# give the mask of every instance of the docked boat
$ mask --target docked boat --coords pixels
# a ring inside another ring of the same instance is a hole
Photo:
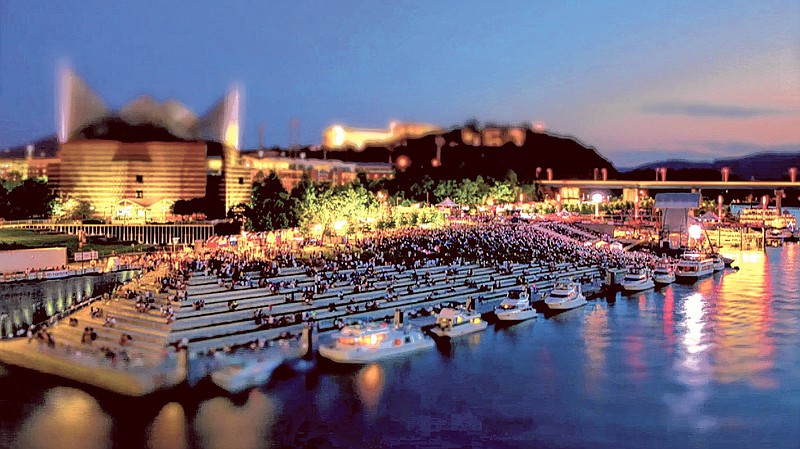
[[[273,349],[266,352],[253,359],[230,365],[211,373],[211,378],[212,382],[221,388],[231,393],[235,394],[250,388],[259,386],[267,383],[273,373],[284,361],[284,356],[279,350]]]
[[[625,291],[632,292],[647,290],[647,289],[654,288],[655,284],[653,279],[650,274],[648,269],[640,267],[631,267],[621,282],[621,286]]]
[[[360,323],[351,325],[346,325],[339,331],[333,334],[331,343],[319,346],[319,354],[323,357],[338,363],[363,364],[394,356],[401,355],[435,346],[435,342],[424,334],[420,329],[410,325],[390,325],[386,323]]]
[[[657,284],[670,284],[676,281],[674,265],[670,260],[666,259],[662,259],[658,261],[658,262],[653,272],[653,281]]]
[[[714,261],[709,255],[696,252],[686,252],[681,257],[676,265],[675,274],[677,279],[685,279],[692,280],[712,274],[714,271]]]
[[[726,265],[724,258],[720,255],[716,253],[713,253],[709,255],[712,258],[713,262],[713,271],[715,272],[722,271],[725,269]]]
[[[523,321],[537,317],[537,311],[532,307],[529,299],[524,292],[520,294],[517,290],[518,294],[513,294],[509,291],[509,297],[505,298],[495,309],[494,312],[498,320],[514,322]]]
[[[587,304],[586,298],[582,295],[581,285],[573,281],[557,281],[547,298],[545,300],[545,304],[552,310],[567,310],[579,307]]]
[[[431,331],[435,336],[452,338],[472,333],[481,331],[487,328],[488,323],[482,319],[480,314],[474,311],[459,307],[460,308],[443,308],[436,316],[436,323]]]

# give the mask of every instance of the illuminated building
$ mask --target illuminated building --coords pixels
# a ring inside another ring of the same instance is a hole
[[[113,113],[85,83],[70,70],[63,70],[59,79],[58,132],[59,148],[57,170],[52,165],[48,174],[56,187],[62,194],[92,203],[97,215],[112,219],[154,221],[165,219],[175,201],[206,197],[218,200],[222,214],[236,204],[249,201],[250,190],[248,170],[242,163],[239,147],[240,92],[233,88],[203,116],[197,117],[187,108],[173,99],[160,103],[147,96],[140,97]]]
[[[304,174],[308,174],[311,181],[321,183],[330,183],[334,185],[345,185],[355,181],[359,173],[363,172],[368,180],[394,177],[391,165],[387,163],[355,163],[329,159],[308,159],[304,157],[292,158],[279,156],[276,152],[262,151],[242,153],[243,164],[249,172],[249,183],[260,177],[268,176],[271,172],[275,172],[286,190],[289,191],[300,183]]]
[[[477,146],[500,147],[510,142],[519,147],[525,144],[528,128],[522,127],[494,126],[488,126],[480,130],[473,130],[469,128],[463,128],[461,132],[462,136],[462,140],[466,145]]]
[[[323,131],[322,140],[322,146],[328,149],[341,150],[352,148],[360,151],[370,145],[380,146],[399,142],[405,139],[418,138],[428,134],[440,132],[441,128],[433,125],[414,123],[406,123],[392,122],[387,130],[381,129],[349,128],[338,124],[329,127]]]

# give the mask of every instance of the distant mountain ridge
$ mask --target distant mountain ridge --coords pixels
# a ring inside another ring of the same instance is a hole
[[[746,180],[751,178],[769,180],[788,179],[788,167],[795,167],[800,168],[800,152],[787,153],[763,152],[736,158],[721,158],[706,162],[679,160],[674,159],[657,162],[648,163],[623,172],[627,180],[630,175],[647,172],[648,176],[643,179],[649,178],[656,168],[663,167],[673,171],[682,170],[698,170],[707,171],[712,170],[718,172],[722,168],[727,166],[730,170],[730,176]]]
[[[502,179],[510,168],[517,173],[520,182],[532,182],[536,177],[536,167],[542,168],[538,178],[547,178],[546,169],[552,167],[555,179],[574,178],[591,180],[594,168],[607,168],[609,179],[652,179],[656,168],[665,167],[669,170],[668,179],[716,179],[722,167],[729,167],[731,179],[753,179],[773,180],[788,179],[788,167],[800,167],[800,151],[790,153],[764,152],[736,158],[720,158],[704,162],[671,159],[644,164],[631,169],[619,169],[594,148],[573,137],[527,130],[524,144],[520,146],[510,143],[499,146],[467,145],[462,139],[462,128],[455,127],[443,133],[446,142],[441,151],[442,163],[441,167],[433,167],[430,160],[436,156],[435,135],[429,135],[414,139],[408,139],[405,145],[390,150],[384,147],[371,147],[361,151],[328,152],[327,157],[356,162],[388,162],[390,154],[394,161],[404,154],[412,162],[404,172],[397,175],[402,178],[420,178],[426,174],[435,179],[450,179],[473,178],[478,175]],[[58,142],[55,134],[34,141],[35,157],[55,157],[58,149]],[[0,158],[25,158],[26,144],[0,150]],[[304,148],[309,158],[323,158],[322,152]]]

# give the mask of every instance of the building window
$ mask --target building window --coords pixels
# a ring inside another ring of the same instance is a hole
[[[138,190],[134,193],[136,194],[136,198],[143,198],[143,192],[142,190]]]
[[[136,175],[136,183],[143,183],[143,175]]]
[[[241,185],[245,184],[244,183],[244,179],[243,177],[239,177],[238,179],[238,183]]]

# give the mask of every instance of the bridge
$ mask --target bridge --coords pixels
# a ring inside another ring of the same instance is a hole
[[[800,189],[800,182],[780,181],[672,181],[651,180],[649,181],[637,180],[575,180],[571,179],[557,180],[543,180],[539,179],[538,183],[544,186],[557,188],[568,187],[575,187],[583,189],[646,189],[650,190],[665,189],[702,189],[723,190],[728,189],[751,190],[765,190]]]

